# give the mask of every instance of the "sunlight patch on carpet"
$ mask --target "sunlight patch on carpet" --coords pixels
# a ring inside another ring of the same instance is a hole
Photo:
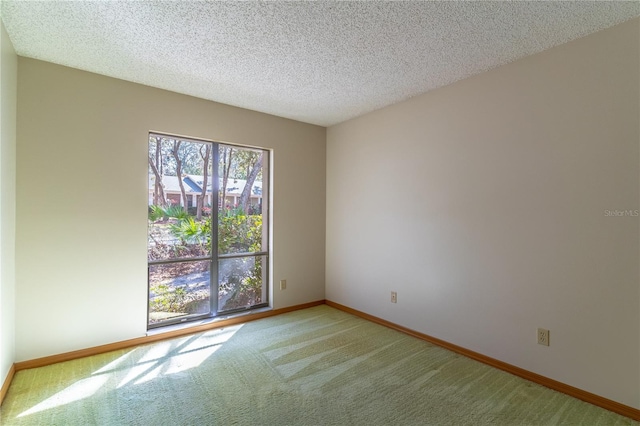
[[[111,372],[117,367],[129,358],[137,349],[136,347],[135,349],[131,350],[123,355],[119,357],[115,360],[107,364],[101,368],[97,370],[94,374],[99,374]]]
[[[93,395],[105,384],[108,378],[105,374],[100,376],[94,376],[79,381],[67,388],[19,415],[18,417],[22,417],[53,408],[68,404],[82,399],[89,398]]]

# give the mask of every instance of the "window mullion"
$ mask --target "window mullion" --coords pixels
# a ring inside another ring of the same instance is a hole
[[[211,256],[210,279],[210,306],[212,315],[217,315],[218,311],[219,279],[218,268],[219,264],[218,257],[218,230],[219,192],[219,144],[213,142],[212,147],[212,195],[211,218]]]

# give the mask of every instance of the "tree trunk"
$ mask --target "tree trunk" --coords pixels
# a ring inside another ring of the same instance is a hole
[[[229,147],[225,147],[223,154],[223,169],[222,190],[222,194],[220,209],[226,214],[226,196],[227,182],[229,178],[230,171],[232,160],[233,148]],[[228,151],[228,160],[227,157],[227,149]]]
[[[182,178],[182,161],[179,156],[179,149],[182,142],[178,140],[174,141],[172,153],[176,161],[176,172],[178,179],[179,186],[181,191],[182,198],[185,211],[188,211],[188,200],[184,186]]]
[[[155,140],[156,140],[155,165],[156,170],[161,177],[163,175],[159,169],[161,162],[161,141],[159,137],[156,137]],[[159,205],[164,205],[164,200],[161,201],[159,196],[160,190],[162,188],[162,182],[156,179],[155,184],[154,200],[154,204]]]
[[[159,162],[161,157],[160,152],[161,149],[160,138],[156,138],[156,151],[155,160],[149,155],[149,164],[154,174],[155,178],[154,192],[153,201],[155,205],[165,206],[166,202],[166,198],[164,192],[164,188],[162,182],[162,175],[159,169]]]
[[[196,214],[197,220],[202,220],[202,212],[204,205],[204,201],[207,195],[208,177],[208,171],[209,160],[212,146],[208,144],[200,147],[200,155],[203,160],[204,165],[203,168],[203,174],[202,193],[198,196],[197,203],[197,210]],[[205,147],[205,152],[203,155],[202,148]]]
[[[240,197],[239,204],[247,215],[249,214],[250,200],[251,192],[256,178],[262,167],[263,155],[261,152],[260,154],[247,177],[246,185],[245,186]]]

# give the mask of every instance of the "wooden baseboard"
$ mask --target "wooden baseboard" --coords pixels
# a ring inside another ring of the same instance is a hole
[[[12,365],[0,389],[0,406],[1,406],[4,399],[11,383],[15,374],[16,370],[15,364],[12,364]]]
[[[430,336],[391,322],[340,304],[326,300],[327,305],[370,321],[404,333],[447,349],[496,368],[573,397],[635,420],[640,421],[640,410],[580,389],[498,360]]]
[[[81,358],[150,343],[196,333],[252,321],[324,304],[325,300],[321,300],[273,310],[252,313],[199,325],[141,337],[69,352],[15,363],[15,371],[45,366],[57,363]]]

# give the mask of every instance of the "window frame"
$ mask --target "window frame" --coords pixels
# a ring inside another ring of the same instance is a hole
[[[158,137],[199,144],[210,144],[212,148],[212,159],[211,190],[212,203],[211,210],[211,246],[209,255],[183,258],[177,258],[158,260],[150,260],[147,254],[147,292],[146,296],[147,312],[147,330],[234,314],[269,307],[272,281],[270,268],[272,247],[271,242],[271,198],[272,190],[271,186],[272,150],[266,148],[190,137],[185,137],[163,132],[149,131],[147,141],[149,147],[151,137]],[[261,251],[255,252],[229,253],[219,253],[219,232],[220,190],[219,153],[222,146],[262,152],[262,187],[261,196],[262,238]],[[209,261],[209,312],[204,314],[193,314],[150,323],[151,306],[150,299],[151,290],[150,267],[160,265],[192,262]],[[220,278],[219,273],[219,265],[222,260],[254,257],[256,263],[259,258],[263,258],[262,271],[261,302],[254,305],[221,311],[219,305]],[[147,237],[147,251],[149,248],[149,237]],[[147,193],[151,189],[148,182]],[[152,225],[148,222],[148,227]]]

